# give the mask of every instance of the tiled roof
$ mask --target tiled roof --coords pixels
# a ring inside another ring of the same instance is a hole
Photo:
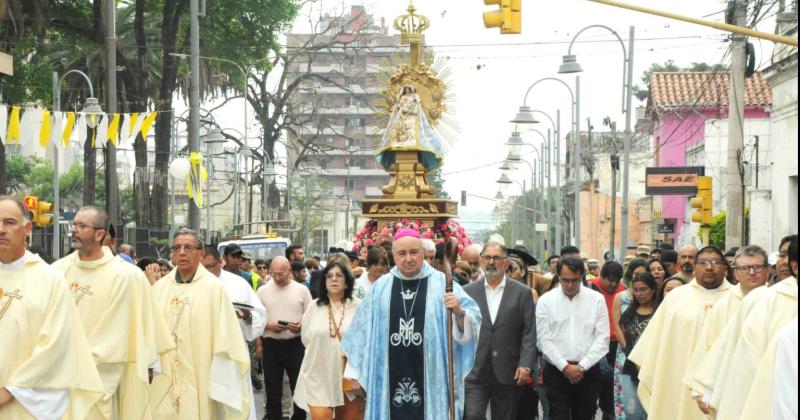
[[[727,107],[729,99],[730,72],[658,72],[651,75],[650,94],[650,105],[660,108],[689,107]],[[764,107],[772,105],[772,96],[771,87],[758,71],[751,77],[745,79],[745,107]]]

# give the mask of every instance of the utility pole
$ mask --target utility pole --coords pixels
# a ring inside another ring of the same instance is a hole
[[[561,182],[561,148],[560,144],[561,138],[561,117],[559,108],[556,112],[555,152],[555,184],[556,188],[555,195],[555,238],[553,253],[560,253],[560,250],[563,246],[563,227],[565,227],[565,219],[563,209],[563,192]]]
[[[199,22],[199,0],[190,0],[190,51],[191,55],[190,62],[191,71],[190,86],[190,120],[188,145],[190,154],[199,152],[199,131],[200,127],[199,104],[200,69]],[[189,200],[188,214],[189,218],[189,227],[194,230],[200,230],[200,210],[194,200]],[[200,182],[199,178],[196,182]]]
[[[621,240],[618,257],[621,263],[627,254],[628,244],[629,214],[630,153],[634,136],[632,116],[633,78],[634,43],[635,37],[635,30],[632,25],[629,29],[629,39],[627,51],[628,55],[626,62],[627,66],[626,70],[625,113],[626,124],[624,138],[623,175],[622,192],[621,215]]]
[[[728,118],[729,126],[727,153],[727,172],[725,176],[725,185],[727,197],[727,211],[725,239],[725,248],[729,249],[743,244],[743,233],[744,227],[742,222],[744,213],[743,202],[744,193],[737,169],[740,165],[739,156],[743,147],[744,95],[745,52],[746,36],[734,33],[732,37],[732,45]],[[747,10],[747,0],[734,0],[733,25],[746,26]]]
[[[616,143],[615,145],[615,150],[611,157],[612,178],[611,209],[610,233],[609,256],[609,261],[615,261],[616,230],[616,206],[617,184],[617,176],[620,164],[619,155],[616,150]],[[615,144],[616,142],[616,138],[614,138]]]
[[[106,28],[105,46],[106,52],[106,80],[107,118],[113,118],[113,114],[117,112],[116,49],[116,35],[115,14],[116,0],[106,0],[105,8]],[[119,198],[119,185],[117,171],[117,165],[116,146],[110,140],[106,145],[104,158],[105,162],[105,186],[107,211],[111,221],[118,233],[124,240],[124,231],[121,220]],[[97,139],[101,142],[106,139]]]

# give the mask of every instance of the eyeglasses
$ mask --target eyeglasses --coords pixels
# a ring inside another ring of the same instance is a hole
[[[199,250],[203,248],[201,247],[189,245],[176,245],[172,247],[171,248],[172,252],[178,253],[183,252],[189,252]]]
[[[752,270],[756,273],[761,273],[766,269],[769,267],[766,265],[747,265],[743,266],[738,266],[734,269],[742,273],[748,273]]]
[[[76,222],[72,221],[69,225],[71,230],[72,229],[83,230],[88,229],[101,230],[106,228],[93,226],[80,222]]]
[[[696,264],[696,265],[701,266],[706,265],[704,266],[708,266],[717,267],[723,265],[726,261],[718,259],[714,259],[708,260],[702,259],[704,260],[698,260]]]
[[[485,262],[501,262],[509,258],[506,256],[493,256],[481,255],[481,259]]]
[[[265,265],[259,265],[255,267],[260,270],[265,270],[269,268]]]
[[[325,276],[325,280],[344,279],[345,277],[346,276],[342,273],[330,273]]]
[[[647,287],[643,288],[632,288],[631,290],[633,294],[641,294],[646,293],[652,290],[651,288]]]

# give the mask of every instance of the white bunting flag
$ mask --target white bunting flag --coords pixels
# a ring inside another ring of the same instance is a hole
[[[78,121],[76,125],[76,129],[75,131],[77,136],[77,140],[82,147],[85,141],[91,141],[87,139],[88,133],[88,119],[85,114],[78,114]]]
[[[42,117],[42,110],[37,108],[26,108],[20,120],[20,134],[19,139],[21,145],[34,144],[38,144],[38,138],[43,118]]]
[[[65,116],[65,112],[53,112],[53,122],[52,129],[50,137],[50,143],[55,144],[57,148],[62,148],[63,144],[62,145],[61,139],[63,131],[63,123]]]
[[[119,132],[119,146],[121,146],[127,142],[129,138],[130,134],[130,114],[124,113],[126,114],[121,114],[122,118],[121,128]]]
[[[0,144],[5,144],[6,135],[8,120],[8,108],[4,105],[0,104]]]
[[[109,122],[106,114],[98,114],[95,121],[97,125],[96,130],[95,143],[92,145],[96,148],[106,144],[107,140],[108,124]]]

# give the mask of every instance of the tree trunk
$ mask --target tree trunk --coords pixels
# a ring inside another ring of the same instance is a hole
[[[171,135],[173,114],[168,112],[158,114],[155,125],[156,154],[151,196],[151,227],[155,229],[166,229],[168,225],[168,167],[170,160]],[[162,55],[163,69],[158,98],[156,104],[158,109],[169,110],[173,108],[172,98],[177,84],[177,59],[169,54],[176,52],[181,16],[186,8],[187,0],[168,0],[164,2],[162,28],[163,56]]]
[[[135,167],[133,176],[134,194],[134,214],[136,226],[140,228],[150,227],[151,215],[150,176],[148,165],[147,142],[138,134],[134,143]],[[147,98],[147,72],[146,67],[147,41],[144,28],[144,0],[136,0],[134,21],[135,37],[138,46],[137,53],[136,69],[133,73],[138,76],[130,79],[131,88],[136,94],[135,98]],[[138,112],[146,112],[146,103],[141,99],[134,102],[134,109]],[[147,114],[141,114],[139,118],[144,118]]]
[[[95,205],[96,173],[97,160],[96,157],[96,150],[93,146],[92,139],[95,133],[93,129],[87,129],[87,137],[84,142],[84,175],[83,198],[83,206],[91,205]]]

